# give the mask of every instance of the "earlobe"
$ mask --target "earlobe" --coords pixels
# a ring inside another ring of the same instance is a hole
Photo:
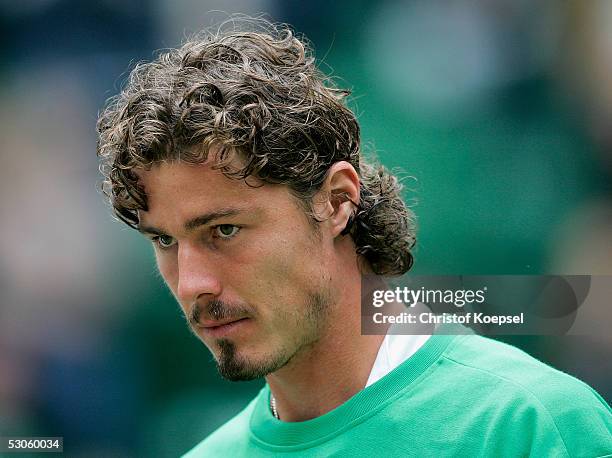
[[[353,213],[349,215],[347,222],[343,230],[341,231],[340,235],[346,235],[350,234],[351,231],[354,224],[355,214]]]

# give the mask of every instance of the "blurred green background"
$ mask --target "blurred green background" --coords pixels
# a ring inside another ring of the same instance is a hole
[[[364,149],[405,176],[406,198],[419,218],[415,274],[612,274],[612,2],[583,0],[391,1],[196,1],[142,0],[130,1],[26,0],[0,3],[0,153],[0,208],[3,230],[0,247],[0,435],[63,436],[68,456],[176,456],[186,451],[245,405],[263,383],[231,383],[220,380],[207,349],[189,333],[179,310],[156,272],[152,252],[146,240],[113,220],[98,189],[95,123],[104,101],[118,91],[135,61],[152,59],[155,50],[177,46],[186,35],[227,18],[228,13],[259,14],[288,23],[311,40],[324,70],[354,92],[350,102],[362,125]],[[595,335],[576,337],[518,337],[505,339],[595,387],[609,402],[612,397],[611,337]],[[610,304],[603,304],[598,320],[610,320]]]

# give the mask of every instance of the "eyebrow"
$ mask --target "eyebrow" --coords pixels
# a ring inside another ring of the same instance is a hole
[[[243,210],[235,208],[225,208],[227,209],[222,209],[197,216],[187,221],[184,225],[184,229],[187,233],[199,227],[208,224],[217,219],[225,217],[234,216],[242,212]],[[138,231],[144,234],[152,234],[159,235],[166,234],[166,231],[155,227],[138,225]]]

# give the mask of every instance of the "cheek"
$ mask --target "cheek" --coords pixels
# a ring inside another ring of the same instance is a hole
[[[156,261],[158,270],[163,279],[172,292],[176,295],[176,291],[178,286],[178,269],[176,263],[168,256],[162,253],[156,252]]]
[[[266,239],[266,243],[253,252],[246,263],[252,271],[250,277],[258,279],[256,289],[270,299],[276,299],[285,304],[298,304],[304,301],[304,296],[315,290],[320,283],[321,274],[325,267],[325,262],[321,255],[320,246],[309,240],[303,226],[299,230],[289,231],[279,236]],[[293,237],[286,234],[304,234],[304,236]]]
[[[291,290],[291,285],[287,285],[287,278],[291,273],[292,266],[287,262],[288,255],[283,244],[280,236],[267,233],[261,236],[250,238],[247,245],[236,247],[220,264],[223,268],[221,273],[224,279],[224,290],[229,301],[236,296],[253,306],[260,308],[259,313],[266,314],[270,312],[268,308],[274,306],[286,296],[287,290]]]

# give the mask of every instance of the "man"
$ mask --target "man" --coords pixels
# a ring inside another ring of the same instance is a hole
[[[413,217],[400,198],[398,181],[383,168],[370,165],[360,154],[358,122],[342,100],[347,93],[334,87],[316,68],[310,50],[286,28],[259,23],[252,32],[234,30],[206,33],[134,70],[126,89],[111,101],[99,119],[99,148],[106,188],[117,216],[152,240],[160,272],[182,308],[192,330],[213,353],[221,375],[230,380],[266,379],[266,386],[247,408],[196,447],[188,456],[528,456],[600,456],[612,452],[610,408],[592,389],[508,346],[477,336],[365,336],[360,333],[361,282],[366,274],[395,275],[408,271],[412,264],[411,249],[415,240]]]

